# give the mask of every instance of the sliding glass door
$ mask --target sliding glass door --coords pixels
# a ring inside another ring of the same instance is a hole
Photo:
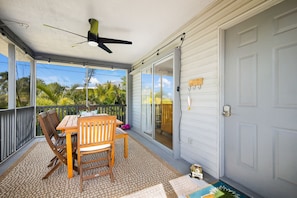
[[[169,56],[168,58],[162,60],[155,63],[148,67],[142,69],[142,76],[141,74],[142,82],[141,86],[142,90],[142,132],[147,135],[151,137],[157,141],[172,150],[172,136],[173,118],[172,120],[173,108],[172,109],[173,101],[173,57]]]
[[[162,145],[168,149],[173,150],[174,157],[178,158],[180,154],[179,141],[179,133],[180,105],[179,86],[180,64],[180,53],[179,49],[173,50],[175,51],[161,57],[161,58],[150,65],[141,69],[141,113],[141,130],[143,134]]]
[[[172,117],[173,111],[172,106],[174,101],[173,100],[173,57],[171,56],[153,65],[154,87],[153,91],[154,95],[154,106],[153,104],[154,110],[154,134],[154,139],[168,148],[172,149],[172,133],[173,121]]]

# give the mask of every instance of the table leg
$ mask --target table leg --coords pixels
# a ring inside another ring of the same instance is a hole
[[[66,142],[67,158],[67,162],[68,174],[68,178],[72,178],[73,176],[73,165],[72,160],[73,162],[72,155],[72,142],[71,133],[66,133]]]
[[[125,133],[118,133],[115,135],[115,139],[120,139],[124,138],[124,158],[128,158],[128,137],[129,137],[127,133],[123,132]],[[112,157],[111,161],[112,159],[111,163],[113,167],[115,160],[114,148],[113,150]]]
[[[113,147],[111,151],[112,152],[111,155],[111,166],[113,167],[114,166],[115,158],[115,144],[113,144],[114,149]]]
[[[128,134],[124,135],[124,157],[127,158],[128,158],[128,135],[126,135]]]

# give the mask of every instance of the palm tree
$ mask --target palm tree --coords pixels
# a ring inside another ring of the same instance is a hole
[[[58,83],[51,83],[47,85],[41,80],[37,80],[37,91],[38,89],[37,96],[37,105],[66,105],[75,104],[75,103],[72,99],[67,97],[67,94],[65,94],[66,88],[62,86]]]
[[[40,81],[37,81],[37,89],[38,89],[41,91],[36,93],[38,93],[37,98],[39,97],[46,98],[50,100],[55,104],[57,104],[58,98],[57,94],[56,94],[51,90],[49,86],[43,83],[40,83]],[[40,105],[39,103],[38,105]]]

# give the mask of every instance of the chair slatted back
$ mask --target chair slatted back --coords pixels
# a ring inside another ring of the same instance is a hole
[[[47,111],[48,116],[48,120],[49,120],[51,124],[55,131],[56,129],[56,128],[60,122],[60,121],[58,117],[58,115],[55,109],[52,109]],[[55,139],[58,139],[59,137],[57,130],[54,135]]]
[[[45,112],[41,112],[40,114],[39,112],[38,118],[42,131],[45,137],[51,148],[52,148],[53,144],[54,144],[52,138],[53,140],[53,136],[56,140],[56,132],[50,122],[49,117],[48,119],[48,114]]]
[[[113,144],[115,136],[116,126],[116,116],[102,116],[98,116],[80,117],[78,120],[79,133],[78,134],[78,139],[77,141],[80,148],[95,146],[106,144]]]
[[[55,109],[51,109],[47,111],[49,119],[51,120],[51,122],[55,128],[57,127],[60,122],[57,112]]]

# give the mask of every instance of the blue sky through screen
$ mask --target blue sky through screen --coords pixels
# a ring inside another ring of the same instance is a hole
[[[82,86],[84,85],[84,80],[86,76],[86,68],[82,67],[77,67],[65,66],[50,64],[37,63],[36,74],[37,78],[42,79],[47,84],[51,83],[56,82],[63,86],[67,86],[70,87],[74,84],[78,84]],[[97,84],[103,84],[107,82],[107,81],[111,82],[115,84],[120,84],[122,77],[126,75],[126,70],[112,70],[96,69],[94,77],[90,80],[89,87],[95,86]],[[25,76],[28,77],[28,74],[30,74],[30,65],[25,62],[19,62],[24,67],[17,67],[18,78],[21,78]],[[0,73],[8,71],[8,60],[6,56],[0,54]]]
[[[82,86],[84,85],[84,81],[86,77],[86,68],[84,67],[78,67],[64,66],[49,64],[44,64],[38,63],[37,66],[36,72],[37,78],[42,79],[47,84],[55,82],[57,82],[61,85],[70,87],[75,84],[78,84]],[[89,85],[89,87],[93,87],[97,84],[103,84],[107,82],[107,81],[111,82],[115,84],[120,84],[121,80],[122,77],[126,75],[126,71],[124,70],[113,70],[96,69],[94,75],[91,79]]]
[[[0,73],[3,72],[8,71],[8,58],[5,56],[1,54],[0,55]]]

